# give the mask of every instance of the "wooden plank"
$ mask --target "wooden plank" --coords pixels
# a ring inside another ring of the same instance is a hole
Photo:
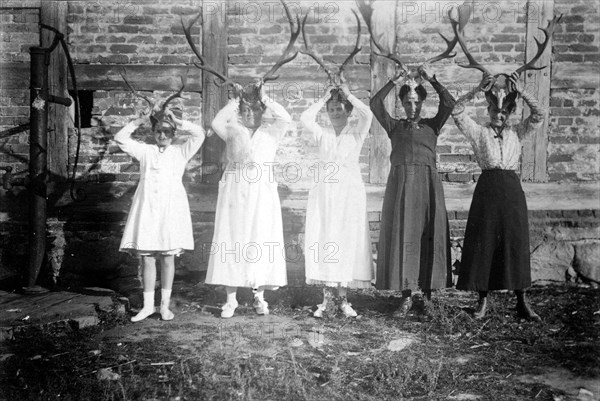
[[[133,65],[111,64],[76,64],[75,68],[78,90],[128,90],[120,74],[125,69],[128,80],[137,91],[177,91],[181,86],[180,77],[188,74],[185,92],[200,92],[202,88],[201,72],[194,65]],[[73,89],[73,84],[69,78],[69,89]]]
[[[391,150],[391,145],[386,131],[374,118],[370,131],[369,146],[369,182],[373,184],[382,184],[386,183],[390,167],[389,157]],[[381,42],[382,46],[387,49],[395,49],[396,43],[396,9],[398,5],[394,2],[388,1],[379,1],[374,3],[374,7],[379,7],[374,10],[372,23],[377,32],[388,32]],[[393,76],[395,69],[395,64],[382,57],[378,57],[374,53],[375,46],[371,42],[371,97],[388,82],[389,77]],[[394,91],[385,99],[385,107],[390,114],[394,116],[395,105],[396,99]]]
[[[525,89],[534,95],[546,110],[542,127],[523,143],[521,163],[521,181],[544,182],[548,181],[547,169],[548,125],[548,116],[550,93],[551,71],[551,61],[552,37],[548,46],[535,65],[540,66],[546,65],[546,69],[525,71]],[[538,48],[535,38],[539,36],[539,40],[543,40],[544,34],[537,28],[546,28],[548,20],[552,19],[554,15],[554,0],[537,1],[529,0],[527,4],[527,19],[525,60],[530,60],[536,55]],[[523,110],[523,118],[527,117],[531,112],[526,106]]]
[[[227,75],[228,54],[227,49],[227,19],[219,12],[203,15],[202,36],[202,54],[210,62],[211,66],[225,75]],[[220,87],[215,84],[215,76],[209,73],[203,72],[203,88],[202,97],[204,126],[207,132],[213,119],[217,113],[227,102],[227,88],[226,84]],[[202,183],[215,184],[220,180],[223,169],[225,144],[217,135],[213,135],[205,140],[202,153],[202,161],[205,166],[216,166],[220,167],[216,172],[212,169],[206,169],[207,173],[202,176]],[[220,11],[226,9],[225,1],[204,0]],[[203,5],[203,10],[207,9]]]
[[[552,64],[552,72],[551,89],[597,89],[600,85],[600,64],[596,63],[583,63],[561,62],[556,62]]]
[[[68,117],[68,110],[66,106],[53,103],[48,104],[48,126],[49,132],[47,144],[48,171],[50,175],[50,180],[58,182],[66,180],[68,175],[68,128],[71,123]],[[61,97],[69,97],[67,89],[67,81],[68,71],[66,57],[63,48],[59,44],[50,55],[48,70],[48,86],[50,95]],[[68,4],[64,2],[43,2],[40,11],[40,19],[41,23],[52,26],[65,35],[67,34],[67,12]],[[50,47],[55,37],[55,33],[42,28],[42,47]]]

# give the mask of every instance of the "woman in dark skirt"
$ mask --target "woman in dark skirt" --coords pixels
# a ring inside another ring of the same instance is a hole
[[[396,316],[404,316],[411,308],[411,293],[418,288],[422,289],[426,297],[430,298],[431,290],[448,286],[451,280],[449,229],[442,185],[436,167],[436,150],[437,138],[443,125],[449,117],[453,108],[454,100],[447,90],[429,72],[425,65],[418,69],[419,76],[430,82],[440,97],[438,113],[432,118],[420,119],[421,104],[428,94],[421,84],[415,85],[415,80],[411,78],[408,83],[401,87],[399,96],[408,118],[398,120],[391,117],[384,107],[384,99],[394,87],[396,80],[390,81],[371,99],[370,106],[376,118],[386,131],[392,142],[391,169],[388,179],[383,204],[377,262],[376,288],[402,291],[402,299]]]
[[[531,283],[527,205],[520,181],[515,171],[518,166],[521,149],[520,141],[538,129],[544,120],[544,110],[533,96],[522,90],[516,73],[510,76],[500,75],[496,77],[485,75],[479,86],[458,100],[452,115],[458,127],[472,145],[477,161],[483,172],[477,183],[468,217],[457,289],[479,291],[479,303],[474,315],[478,318],[485,317],[488,291],[501,289],[514,290],[517,297],[517,311],[519,316],[531,320],[542,320],[527,304],[525,290]],[[486,92],[490,122],[482,127],[464,113],[465,105],[480,92]],[[506,126],[506,122],[515,109],[517,94],[521,95],[531,110],[530,116],[521,123],[511,127]],[[501,100],[491,90],[500,87],[508,95]]]

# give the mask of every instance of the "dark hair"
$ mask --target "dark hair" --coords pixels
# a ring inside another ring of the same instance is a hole
[[[419,97],[421,101],[425,101],[427,97],[427,92],[425,88],[421,85],[418,85],[415,89],[415,90]],[[404,98],[410,91],[410,86],[406,84],[400,88],[399,97],[402,102]]]
[[[326,105],[326,109],[328,109],[329,104],[333,102],[336,102],[341,103],[344,109],[347,113],[351,113],[353,109],[353,106],[349,100],[343,95],[342,91],[336,88],[331,90],[331,97],[327,100]]]

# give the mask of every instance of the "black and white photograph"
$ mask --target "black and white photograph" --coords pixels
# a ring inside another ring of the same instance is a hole
[[[215,400],[600,401],[600,2],[591,0],[0,0],[0,400],[96,400],[191,401]]]

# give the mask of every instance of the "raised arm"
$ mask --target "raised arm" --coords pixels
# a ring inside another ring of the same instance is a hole
[[[181,128],[182,130],[190,132],[190,135],[186,142],[181,145],[182,153],[187,160],[191,159],[197,152],[200,148],[205,139],[205,134],[204,129],[200,126],[191,122],[183,120],[181,123]]]
[[[480,87],[476,87],[456,101],[454,108],[451,113],[456,124],[459,129],[467,138],[472,144],[477,143],[478,132],[480,131],[480,126],[464,112],[466,104],[473,100],[476,95],[480,90]]]
[[[365,139],[369,132],[372,122],[373,114],[368,106],[357,98],[357,97],[350,93],[347,96],[348,101],[353,105],[353,113],[356,113],[358,119],[357,130],[361,138]]]
[[[142,117],[132,121],[127,124],[120,130],[115,134],[114,139],[117,144],[124,152],[128,154],[135,159],[140,160],[142,156],[144,149],[145,145],[131,138],[131,134],[136,131],[139,126],[148,118]]]
[[[435,74],[429,81],[432,86],[437,93],[439,97],[439,101],[438,110],[436,115],[433,119],[436,133],[438,136],[441,129],[447,120],[450,116],[455,105],[455,100],[453,97],[445,87],[437,81]]]
[[[304,129],[312,134],[314,140],[318,142],[321,138],[323,131],[321,127],[317,124],[316,119],[319,112],[330,98],[331,94],[329,90],[326,90],[325,95],[318,100],[301,114],[300,120]]]
[[[263,104],[265,104],[266,108],[265,114],[263,114],[263,121],[270,125],[268,129],[279,138],[285,134],[289,125],[292,121],[291,115],[286,111],[284,107],[267,96],[265,94],[262,99]]]
[[[388,83],[373,96],[371,97],[370,104],[370,108],[378,122],[379,122],[388,134],[389,137],[398,121],[394,119],[390,115],[385,108],[385,99],[389,93],[395,86],[394,82],[390,80]]]
[[[534,95],[524,89],[518,80],[518,75],[514,74],[509,78],[514,88],[521,96],[530,109],[530,114],[521,124],[517,125],[516,130],[518,136],[521,140],[533,134],[543,124],[545,115],[547,111],[545,107],[542,106]]]
[[[214,132],[222,139],[226,141],[228,136],[229,126],[236,124],[239,124],[239,98],[233,98],[220,110],[212,121],[211,126]]]

